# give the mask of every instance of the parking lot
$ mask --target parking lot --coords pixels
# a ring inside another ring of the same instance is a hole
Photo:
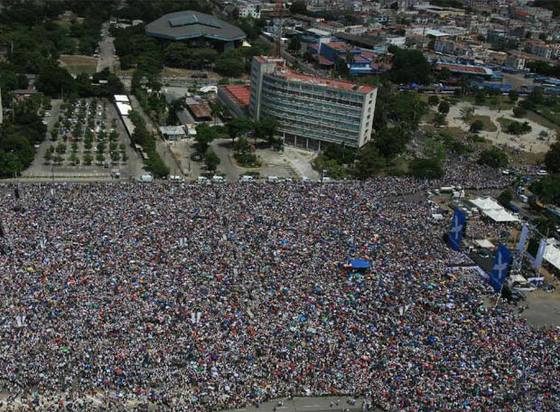
[[[105,99],[81,99],[73,101],[53,101],[53,109],[46,113],[45,121],[48,130],[45,141],[36,149],[37,153],[34,161],[28,169],[22,173],[23,177],[30,179],[93,179],[132,178],[142,175],[142,163],[137,153],[131,148],[129,139],[112,103]]]

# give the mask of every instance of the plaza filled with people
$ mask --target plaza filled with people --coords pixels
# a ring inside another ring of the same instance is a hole
[[[441,239],[448,226],[429,224],[430,208],[424,191],[436,185],[460,184],[464,187],[499,188],[509,184],[508,177],[465,166],[438,182],[420,182],[405,178],[379,178],[365,182],[200,185],[180,183],[21,184],[19,200],[15,198],[13,184],[0,186],[3,253],[0,257],[0,388],[8,395],[0,409],[58,410],[131,409],[148,404],[179,411],[211,411],[257,404],[269,399],[291,396],[338,394],[370,399],[375,406],[390,411],[543,411],[560,410],[560,333],[558,329],[534,330],[507,305],[485,306],[482,301],[493,292],[475,270],[456,266],[470,261],[467,256],[450,250]],[[369,272],[350,274],[342,265],[351,257],[369,260]]]

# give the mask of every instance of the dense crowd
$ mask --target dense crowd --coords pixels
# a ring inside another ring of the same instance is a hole
[[[560,338],[558,330],[533,330],[509,308],[486,309],[481,299],[491,291],[475,272],[454,266],[467,257],[449,250],[441,240],[445,227],[428,223],[431,211],[423,192],[429,185],[406,179],[380,178],[364,183],[331,184],[235,184],[204,186],[185,184],[92,184],[22,185],[20,210],[15,210],[14,186],[0,186],[0,214],[5,231],[6,254],[0,256],[0,387],[20,398],[29,409],[45,410],[47,402],[67,411],[94,408],[93,398],[103,393],[112,399],[111,410],[148,403],[184,411],[214,411],[292,395],[348,394],[365,397],[386,410],[427,411],[534,411],[557,410],[560,403]],[[350,257],[366,258],[372,266],[367,274],[350,274],[340,265]],[[473,170],[471,185],[486,185]]]

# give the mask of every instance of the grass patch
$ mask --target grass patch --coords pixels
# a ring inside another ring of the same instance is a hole
[[[67,20],[56,19],[58,20],[54,20],[54,23],[61,27],[66,29],[70,29],[71,25],[72,25],[71,21]]]
[[[474,96],[467,96],[462,98],[461,100],[469,103],[475,106],[485,106],[491,109],[498,110],[511,110],[515,104],[510,101],[509,97],[505,96],[497,95],[499,96],[488,96],[485,98],[483,103],[477,101]]]
[[[389,163],[385,169],[384,174],[392,176],[406,176],[409,172],[409,166],[410,160],[400,157],[393,160]]]
[[[501,117],[497,119],[498,123],[500,124],[503,131],[505,131],[509,125],[513,123],[514,121],[514,120],[503,117]]]
[[[433,134],[447,134],[452,137],[459,140],[463,140],[467,134],[467,132],[466,132],[460,128],[456,127],[442,127],[438,128],[431,126],[427,126],[425,129],[426,132],[430,132]]]
[[[493,132],[497,131],[497,127],[492,121],[489,116],[475,115],[473,115],[469,123],[471,124],[475,121],[478,120],[482,122],[484,126],[482,130],[485,131],[489,132]]]
[[[79,73],[93,74],[97,71],[97,59],[93,57],[80,55],[61,55],[59,60],[62,66],[66,68],[71,74],[76,75],[81,74]]]
[[[431,124],[433,122],[434,116],[438,113],[434,110],[429,109],[427,113],[426,114],[422,116],[421,121],[422,122]]]
[[[560,126],[560,112],[556,110],[559,107],[556,105],[551,107],[545,106],[539,106],[539,107],[535,109],[536,114],[548,121],[557,126]]]
[[[551,129],[551,131],[556,131],[559,129],[558,125],[550,121],[539,114],[532,111],[527,111],[525,116],[522,117],[525,118],[529,120],[546,128]]]

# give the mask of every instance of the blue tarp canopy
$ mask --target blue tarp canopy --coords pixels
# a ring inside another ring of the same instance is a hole
[[[351,259],[349,262],[352,268],[352,269],[359,270],[365,270],[370,268],[370,264],[368,260],[362,259]]]

